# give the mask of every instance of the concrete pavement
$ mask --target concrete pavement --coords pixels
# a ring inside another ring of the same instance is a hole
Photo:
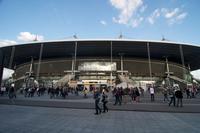
[[[199,133],[200,127],[200,114],[198,113],[193,114],[189,113],[172,113],[150,112],[124,111],[110,111],[107,113],[99,115],[94,115],[94,110],[82,109],[56,108],[30,107],[11,105],[0,105],[0,133],[63,133]]]
[[[124,104],[124,103],[120,106],[113,106],[114,100],[114,98],[110,98],[110,103],[109,101],[108,106],[110,110],[131,111],[140,111],[161,112],[170,112],[189,113],[200,113],[200,100],[199,95],[197,98],[193,99],[184,99],[183,102],[183,107],[172,107],[174,106],[169,107],[167,102],[163,102],[163,98],[161,94],[156,96],[156,101],[151,103],[149,95],[145,95],[145,97],[141,98],[141,102],[137,103],[133,102],[129,99],[127,104]],[[75,96],[71,94],[65,99],[61,99],[60,97],[54,99],[50,99],[48,95],[47,95],[40,97],[34,96],[36,97],[30,98],[26,98],[22,95],[18,95],[16,99],[10,100],[6,97],[0,97],[0,104],[16,105],[31,106],[49,107],[64,108],[85,109],[94,109],[94,101],[92,97],[92,94],[87,97],[89,98],[83,98],[83,95]]]

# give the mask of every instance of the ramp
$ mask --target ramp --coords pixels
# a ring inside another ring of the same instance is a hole
[[[187,81],[182,79],[175,76],[169,76],[170,79],[177,81],[181,83],[186,84],[191,83]]]
[[[57,86],[61,86],[67,84],[70,80],[74,78],[74,75],[68,74],[62,77],[62,78],[55,82],[56,87]]]

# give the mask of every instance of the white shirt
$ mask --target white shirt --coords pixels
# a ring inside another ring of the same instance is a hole
[[[5,92],[6,90],[5,86],[4,88],[3,86],[1,89],[2,92]]]
[[[150,90],[150,94],[154,94],[154,88],[151,87]]]

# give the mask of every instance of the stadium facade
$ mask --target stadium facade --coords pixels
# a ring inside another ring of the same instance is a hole
[[[26,79],[32,77],[39,82],[39,84],[48,85],[54,82],[60,83],[60,86],[70,82],[70,84],[95,85],[105,85],[123,82],[132,82],[134,85],[134,81],[138,80],[142,81],[161,81],[161,79],[170,78],[175,81],[185,83],[192,82],[192,78],[189,72],[200,68],[200,47],[196,45],[175,42],[161,41],[134,40],[128,39],[73,39],[71,40],[63,40],[53,41],[35,42],[4,47],[0,47],[0,82],[2,79],[3,68],[9,68],[14,70],[13,79],[17,87],[21,87],[26,81]]]

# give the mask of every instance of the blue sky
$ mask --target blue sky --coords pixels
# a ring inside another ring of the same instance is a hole
[[[117,38],[121,32],[125,38],[152,40],[161,40],[163,35],[168,40],[182,42],[198,44],[200,45],[200,19],[199,14],[200,10],[199,6],[200,2],[199,0],[0,0],[0,46],[10,45],[16,43],[21,43],[34,40],[37,36],[38,40],[54,40],[71,38],[75,34],[77,34],[78,38]]]
[[[125,38],[142,39],[147,39],[160,40],[163,36],[169,40],[200,44],[200,37],[199,39],[200,31],[200,19],[199,14],[200,10],[199,6],[200,2],[199,0],[192,0],[192,2],[188,0],[116,0],[30,0],[0,0],[0,17],[1,21],[0,30],[0,40],[10,40],[18,42],[25,41],[18,38],[22,32],[28,32],[32,35],[42,36],[44,40],[50,40],[68,38],[75,34],[80,38],[116,38],[122,32]],[[129,20],[124,23],[120,23],[119,17],[122,11],[127,11],[127,14],[121,15]],[[157,9],[157,17],[154,17],[154,22],[152,25],[148,20]],[[186,15],[181,19],[176,21],[176,17],[181,14]],[[135,25],[137,26],[133,26],[131,21],[136,22],[140,20],[142,21]],[[125,7],[117,8],[118,5],[125,3]],[[142,11],[141,12],[142,8],[146,10]],[[168,13],[168,19],[166,16]]]

